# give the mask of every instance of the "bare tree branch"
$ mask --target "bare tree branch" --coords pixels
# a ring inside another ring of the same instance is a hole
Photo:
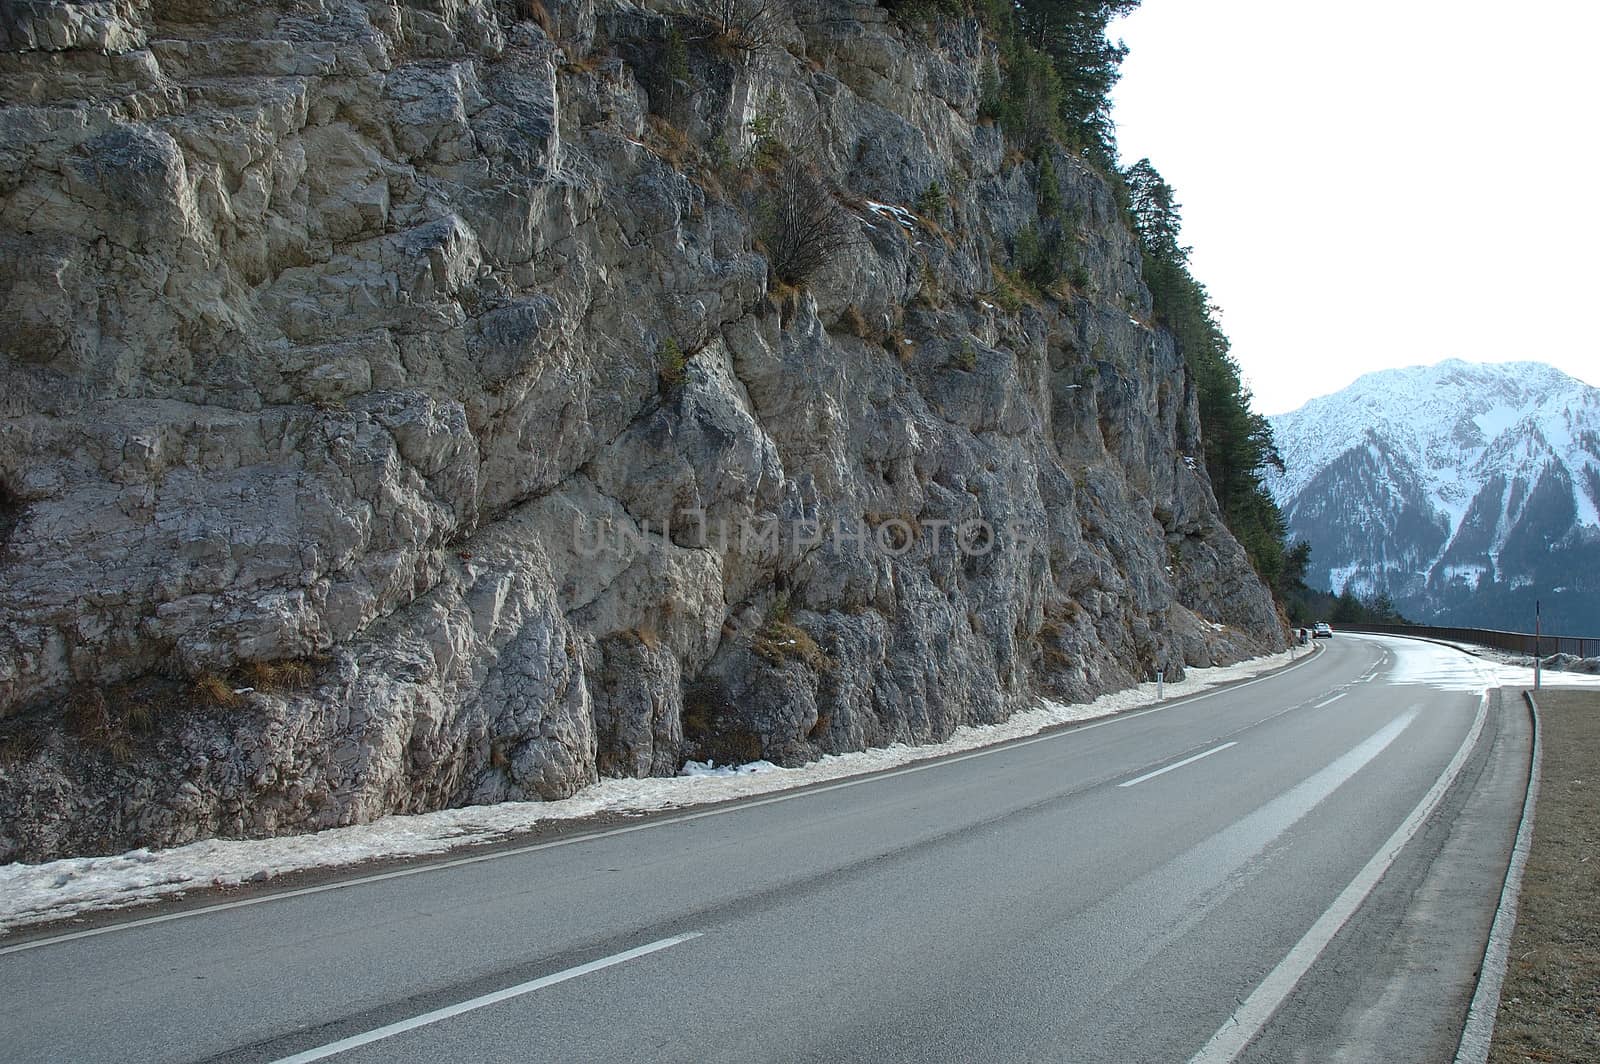
[[[785,284],[801,286],[842,251],[861,240],[849,213],[817,175],[799,160],[788,159],[774,176],[774,185],[758,215],[758,235],[766,248],[773,275]]]

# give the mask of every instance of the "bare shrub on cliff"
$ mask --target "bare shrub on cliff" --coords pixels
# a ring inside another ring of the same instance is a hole
[[[692,35],[690,39],[707,41],[742,58],[757,53],[777,51],[780,46],[779,33],[782,13],[781,0],[698,0],[691,9],[694,18],[700,23],[701,31]]]
[[[772,273],[783,284],[800,287],[843,251],[859,241],[857,230],[848,212],[813,170],[799,160],[789,159],[778,169],[758,211],[757,234],[767,253]]]

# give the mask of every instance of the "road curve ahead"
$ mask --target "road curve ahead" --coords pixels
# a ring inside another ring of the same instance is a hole
[[[215,908],[72,940],[14,941],[0,952],[0,1058],[9,1061],[795,1061],[1147,1061],[1449,1059],[1522,800],[1515,771],[1527,743],[1510,699],[1500,709],[1464,654],[1420,642],[1338,636],[1307,662],[1247,684],[937,763],[689,816],[666,817],[626,834],[571,835],[538,850],[240,907]],[[1373,1057],[1373,1042],[1404,1038],[1404,1047]]]

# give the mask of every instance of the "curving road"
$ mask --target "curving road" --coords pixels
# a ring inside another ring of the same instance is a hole
[[[840,1061],[1148,1061],[1451,1059],[1512,842],[1526,778],[1529,734],[1519,701],[1485,694],[1470,658],[1445,648],[1403,640],[1338,636],[1311,658],[1260,680],[1019,742],[860,779],[506,849],[486,860],[413,865],[388,878],[352,877],[329,889],[130,919],[85,937],[10,939],[0,953],[0,1059],[8,1061]]]

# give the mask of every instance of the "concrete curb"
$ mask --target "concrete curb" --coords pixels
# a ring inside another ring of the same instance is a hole
[[[1455,1058],[1455,1064],[1484,1064],[1488,1059],[1516,920],[1521,884],[1531,844],[1542,762],[1541,731],[1537,705],[1531,693],[1524,691],[1531,718],[1533,733],[1529,781],[1519,825],[1505,880],[1486,946],[1484,959]]]

